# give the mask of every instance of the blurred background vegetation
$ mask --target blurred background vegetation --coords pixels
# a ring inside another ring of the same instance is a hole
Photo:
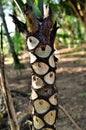
[[[74,10],[74,8],[70,5],[70,1],[72,0],[50,0],[50,4],[52,9],[52,15],[54,20],[57,20],[57,23],[60,28],[58,29],[57,33],[56,38],[59,44],[59,46],[62,45],[68,47],[76,47],[80,45],[81,44],[86,43],[86,26],[83,25],[85,25],[81,19],[82,19],[82,16],[76,14]],[[16,0],[5,1],[7,0],[0,0],[0,27],[2,23],[3,25],[3,34],[4,52],[6,55],[11,53],[15,53],[13,55],[14,61],[16,60],[15,55],[16,53],[17,60],[18,61],[14,63],[19,65],[18,56],[20,52],[20,51],[24,50],[26,45],[25,40],[22,36],[18,31],[14,24],[13,25],[12,20],[9,14],[15,14],[21,21],[25,22],[24,16],[23,15],[19,7],[17,6],[16,5],[14,1]],[[33,8],[37,11],[33,11],[36,12],[38,11],[37,5],[39,8],[39,9],[41,8],[43,0],[42,0],[40,4],[40,0],[35,0],[35,3]],[[84,2],[80,0],[76,0],[77,3],[83,5],[81,9],[84,10],[82,9],[86,10],[85,4],[82,3]],[[80,8],[77,5],[78,9]],[[24,0],[21,1],[25,2]],[[85,0],[83,1],[86,2]],[[1,41],[1,37],[0,39]],[[42,9],[41,10],[42,12]],[[79,14],[79,11],[78,12]]]

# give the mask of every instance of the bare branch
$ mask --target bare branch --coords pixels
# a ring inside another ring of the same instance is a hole
[[[19,32],[24,33],[22,34],[26,36],[28,32],[27,29],[26,24],[22,22],[19,20],[18,19],[15,15],[11,15],[10,13],[11,18],[12,16],[13,21],[18,29],[19,31]]]

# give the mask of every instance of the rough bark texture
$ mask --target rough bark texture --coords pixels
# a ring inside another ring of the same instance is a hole
[[[54,49],[53,47],[56,30],[56,22],[53,27],[52,25],[52,21],[50,16],[47,16],[41,23],[36,23],[36,28],[32,33],[27,36],[27,43],[30,54],[30,61],[32,69],[32,85],[31,89],[32,89],[31,97],[31,101],[33,108],[32,112],[33,124],[32,130],[37,130],[35,129],[44,130],[55,130],[56,128],[57,109],[57,103],[58,105],[57,98],[57,93],[55,84],[56,76],[55,69],[56,69],[54,53]]]
[[[32,8],[26,4],[24,6],[24,11],[26,22],[27,31],[25,28],[21,28],[24,30],[22,32],[26,32],[27,45],[29,50],[30,56],[30,62],[32,69],[32,82],[31,91],[32,89],[31,95],[32,113],[32,120],[33,118],[32,125],[32,130],[56,130],[56,121],[58,110],[57,92],[56,87],[55,80],[56,82],[56,74],[55,69],[56,71],[56,66],[55,61],[56,63],[56,59],[54,56],[54,41],[56,33],[57,28],[56,26],[56,22],[53,24],[51,16],[51,12],[49,6],[44,6],[44,11],[44,15],[42,19],[38,19],[34,16]],[[21,22],[13,16],[12,15],[14,22],[19,29],[20,33],[21,31],[20,29],[24,24],[23,22],[21,26]],[[47,10],[47,13],[45,13],[46,12]]]
[[[7,85],[5,72],[4,67],[4,56],[2,53],[1,58],[2,56],[1,63],[1,70],[0,79],[0,83],[1,91],[3,96],[7,111],[10,124],[10,129],[13,130],[19,130],[19,127],[17,119],[15,110],[13,104],[13,102],[9,88],[9,86]]]
[[[57,94],[55,86],[56,75],[55,71],[56,65],[55,67],[55,62],[53,53],[53,49],[51,45],[53,44],[50,35],[47,36],[47,37],[42,33],[40,32],[40,28],[39,30],[36,34],[32,35],[27,38],[27,42],[30,53],[30,61],[32,68],[33,71],[32,76],[32,85],[31,90],[32,88],[31,98],[31,102],[33,106],[33,112],[32,110],[33,120],[33,129],[46,130],[54,130],[56,129],[55,122],[56,124],[57,112],[57,103],[58,105],[57,98]]]

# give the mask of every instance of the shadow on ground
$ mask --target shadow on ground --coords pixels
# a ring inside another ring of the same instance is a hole
[[[86,95],[83,94],[86,92],[86,45],[83,46],[76,51],[68,49],[69,48],[61,49],[56,51],[55,54],[58,58],[57,68],[56,70],[57,76],[56,85],[58,89],[59,100],[59,104],[63,106],[67,111],[80,127],[82,130],[86,130]],[[8,64],[8,58],[6,58],[6,72],[9,85],[9,86],[11,89],[15,88],[19,90],[21,90],[25,93],[30,93],[31,83],[31,70],[29,62],[29,55],[22,54],[24,58],[23,59],[21,55],[21,62],[24,63],[25,67],[25,69],[18,70],[14,70],[12,64]],[[28,105],[29,97],[21,97],[21,95],[18,95],[14,94],[13,97],[16,107],[17,112],[20,112],[20,116],[27,112],[28,112]],[[61,110],[59,110],[59,114],[57,122],[57,130],[76,130],[76,129],[66,116]]]

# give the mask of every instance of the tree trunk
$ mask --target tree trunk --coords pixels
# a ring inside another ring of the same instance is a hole
[[[2,6],[1,1],[0,3],[0,7],[1,15],[3,23],[7,36],[10,47],[10,50],[12,54],[14,61],[15,65],[18,64],[20,64],[19,60],[14,48],[14,45],[9,34],[7,26],[5,19],[5,17]]]
[[[8,116],[11,130],[19,130],[18,120],[17,119],[15,110],[13,105],[13,101],[11,95],[8,84],[7,83],[5,72],[4,63],[4,55],[2,50],[1,54],[1,58],[0,63],[1,66],[0,67],[1,68],[0,75],[0,84],[1,90],[4,100],[7,112]]]
[[[24,8],[24,12],[26,21],[27,31],[26,29],[27,34],[27,38],[26,36],[27,41],[27,45],[29,50],[30,58],[30,62],[32,69],[32,82],[31,91],[32,89],[31,95],[32,113],[32,130],[56,130],[56,121],[58,110],[57,92],[56,87],[56,74],[55,69],[56,71],[56,66],[55,61],[56,63],[56,59],[54,56],[54,41],[56,33],[57,28],[56,26],[56,22],[53,24],[51,16],[51,13],[49,9],[49,6],[44,6],[44,13],[43,20],[39,21],[38,20],[34,15],[32,9],[30,5],[25,4],[23,10]],[[25,28],[22,28],[22,27],[25,25],[19,21],[15,16],[12,16],[14,22],[21,32],[20,28],[23,30],[22,32],[25,32]]]
[[[11,130],[19,130],[19,127],[17,119],[15,110],[13,105],[13,101],[11,95],[8,84],[7,83],[5,71],[4,60],[3,45],[3,38],[2,25],[1,26],[1,46],[0,50],[1,48],[0,55],[0,86],[3,97],[5,104],[8,116],[9,120],[10,123],[9,123]]]
[[[79,1],[69,0],[69,3],[74,11],[75,11],[76,14],[82,22],[86,30],[86,5],[85,7],[86,3],[86,0],[82,1]]]
[[[54,54],[54,49],[53,44],[54,46],[54,41],[56,30],[56,22],[53,27],[52,24],[51,16],[48,16],[49,14],[49,12],[47,12],[47,16],[42,22],[40,25],[38,21],[35,20],[35,21],[32,20],[36,18],[34,18],[27,16],[32,12],[29,12],[29,14],[26,14],[26,21],[27,23],[29,22],[29,27],[31,32],[27,38],[27,43],[30,55],[30,62],[32,69],[32,85],[31,90],[32,88],[31,97],[31,101],[33,109],[32,111],[33,125],[32,130],[37,130],[35,129],[44,130],[56,130],[56,126],[57,110],[58,103],[57,98],[56,83],[55,85],[56,77],[56,73],[55,71],[56,67]],[[34,24],[34,29],[32,28],[32,24]],[[45,10],[49,10],[49,7],[45,7],[48,9]],[[27,8],[25,11],[27,12]],[[30,22],[28,21],[32,21],[33,22]]]
[[[57,98],[57,94],[55,82],[56,80],[56,74],[55,69],[56,69],[54,57],[53,53],[53,49],[51,45],[53,44],[52,41],[51,37],[50,35],[46,37],[39,31],[37,32],[39,33],[32,35],[30,35],[27,40],[28,47],[31,52],[30,53],[30,61],[32,68],[33,71],[32,76],[32,88],[31,86],[32,91],[31,96],[31,100],[33,107],[32,116],[33,114],[33,129],[36,130],[36,129],[43,130],[55,130],[56,128],[57,109],[57,103],[58,105]]]

